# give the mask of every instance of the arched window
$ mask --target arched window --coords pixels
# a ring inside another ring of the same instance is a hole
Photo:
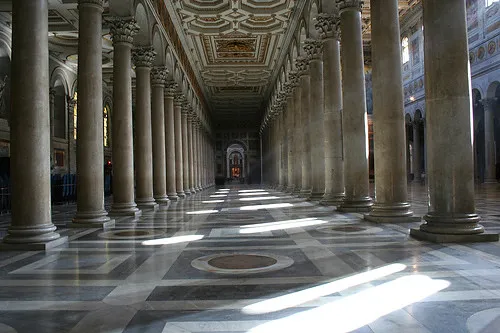
[[[103,113],[103,141],[104,147],[109,147],[109,107],[107,104],[104,108]]]
[[[77,92],[75,92],[73,96],[74,105],[73,110],[73,137],[76,141],[77,137]]]
[[[494,4],[494,3],[500,1],[498,0],[486,0],[486,7],[488,7]]]
[[[404,37],[402,40],[402,58],[403,64],[406,64],[409,60],[409,41],[408,37]]]

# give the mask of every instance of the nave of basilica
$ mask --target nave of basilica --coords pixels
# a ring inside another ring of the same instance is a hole
[[[253,333],[277,332],[442,333],[497,333],[500,326],[500,138],[500,0],[477,0],[5,0],[0,2],[0,333],[48,332]]]

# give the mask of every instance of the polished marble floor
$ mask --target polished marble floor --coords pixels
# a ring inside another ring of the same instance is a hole
[[[339,214],[331,207],[326,207],[273,190],[244,186],[229,186],[222,189],[210,189],[185,199],[155,213],[146,213],[138,220],[124,218],[117,220],[116,228],[108,230],[64,228],[76,210],[73,205],[53,206],[54,221],[63,235],[69,236],[69,244],[44,252],[0,252],[0,332],[39,333],[51,332],[156,333],[229,333],[332,332],[389,333],[393,332],[484,333],[500,333],[500,243],[442,245],[417,241],[408,236],[408,229],[419,224],[375,224],[362,221],[359,214]],[[477,207],[484,219],[483,225],[491,232],[500,232],[500,185],[492,184],[477,188]],[[415,212],[419,215],[426,213],[425,188],[415,184],[409,191]],[[0,237],[4,236],[9,217],[0,215]]]

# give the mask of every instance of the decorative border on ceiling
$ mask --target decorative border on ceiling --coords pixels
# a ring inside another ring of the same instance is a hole
[[[184,69],[192,84],[194,90],[204,107],[207,111],[209,109],[200,86],[184,49],[181,41],[170,16],[163,0],[153,0],[154,5],[155,9],[166,32],[172,43],[172,45],[175,50]]]

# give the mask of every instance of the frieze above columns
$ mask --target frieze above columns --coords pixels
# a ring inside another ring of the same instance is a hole
[[[320,32],[321,38],[325,39],[332,38],[340,40],[340,19],[339,15],[332,14],[320,13],[316,19],[315,28]]]
[[[304,49],[308,56],[311,60],[316,60],[321,59],[321,57],[323,49],[323,42],[320,40],[310,39],[306,39],[304,42]]]
[[[168,73],[168,69],[165,67],[154,67],[151,72],[151,79],[152,85],[153,87],[157,86],[161,87],[165,86],[165,84],[167,77]]]
[[[364,2],[363,0],[337,0],[337,2],[340,13],[347,10],[355,10],[360,11],[362,10],[362,6]]]
[[[151,67],[153,62],[156,55],[156,53],[153,49],[152,47],[148,46],[144,47],[138,47],[133,49],[132,52],[132,58],[134,63],[136,67]]]
[[[133,36],[139,32],[140,27],[134,19],[126,19],[119,17],[114,17],[108,20],[110,27],[111,37],[114,45],[117,43],[124,43],[133,44]]]

